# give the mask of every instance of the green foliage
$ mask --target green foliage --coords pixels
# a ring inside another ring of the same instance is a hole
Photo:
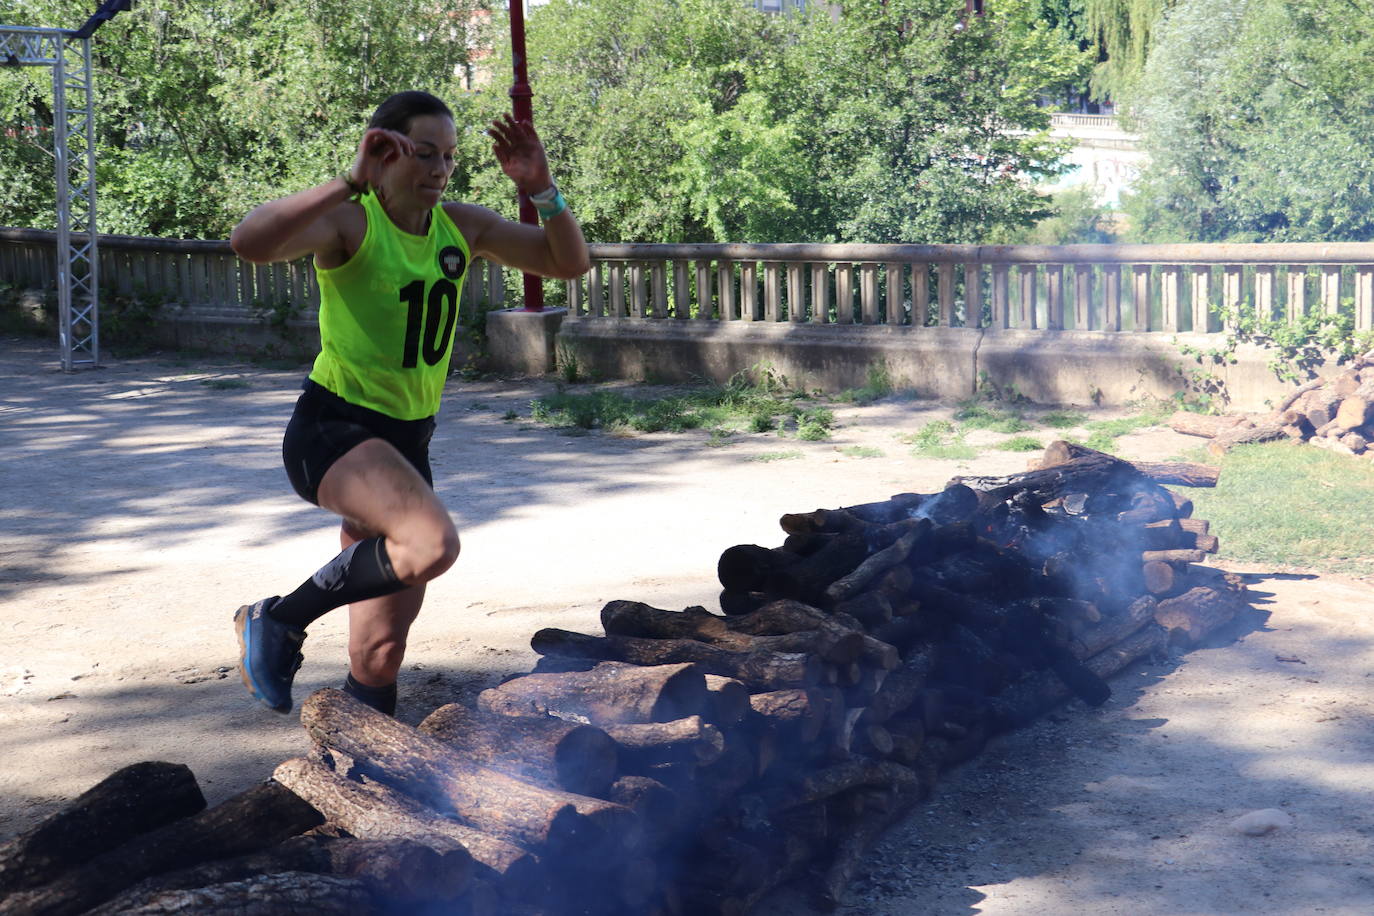
[[[981,402],[974,401],[962,403],[955,411],[953,417],[962,429],[984,429],[1007,434],[1025,431],[1034,428],[1024,418],[1019,410],[989,405]]]
[[[1037,2],[1010,0],[958,31],[959,9],[936,0],[868,0],[847,6],[836,22],[824,11],[770,17],[737,0],[588,0],[555,0],[531,13],[530,62],[543,135],[589,238],[646,241],[792,241],[939,242],[978,241],[994,227],[1024,225],[1046,213],[1041,200],[1023,179],[1053,173],[1063,146],[1048,139],[1046,114],[1035,104],[1045,88],[1071,81],[1086,70],[1087,58],[1066,36],[1042,23]],[[510,212],[509,196],[490,164],[473,176],[473,188],[482,202]],[[479,93],[478,108],[491,113],[506,105],[503,85]],[[501,49],[496,72],[507,66]]]
[[[996,232],[989,236],[988,242],[999,244],[1060,245],[1075,244],[1111,244],[1118,241],[1116,217],[1110,209],[1097,203],[1091,187],[1075,186],[1051,194],[1049,200],[1050,214],[1027,227],[1020,227],[1004,232]]]
[[[887,363],[883,362],[869,366],[865,385],[841,392],[835,399],[843,403],[851,403],[862,406],[872,403],[893,393],[894,385]]]
[[[900,437],[901,441],[913,446],[911,454],[922,457],[958,460],[966,460],[977,456],[977,450],[965,442],[963,433],[950,421],[936,420],[927,423],[914,433],[906,434]]]
[[[745,460],[760,462],[770,462],[782,460],[794,460],[804,458],[804,453],[794,450],[767,452],[752,456]]]
[[[1043,449],[1044,445],[1038,440],[1032,437],[1026,436],[1017,436],[1010,439],[997,443],[994,447],[1000,450],[1011,451],[1037,451]]]
[[[1148,160],[1132,194],[1123,202],[1137,239],[1144,241],[1365,241],[1374,239],[1374,170],[1363,165],[1374,160],[1374,20],[1363,3],[1330,4],[1312,0],[1242,0],[1225,6],[1197,0],[1180,0],[1154,32],[1150,54],[1137,86],[1123,100],[1137,126]]]
[[[437,4],[420,0],[226,0],[211,4],[184,0],[142,0],[100,28],[93,41],[96,88],[98,223],[102,231],[168,237],[222,238],[256,203],[321,182],[348,165],[367,116],[385,96],[400,89],[425,88],[448,99],[461,126],[473,123],[454,74],[469,62],[463,4]],[[0,69],[0,123],[20,129],[0,132],[0,209],[7,224],[51,228],[54,209],[49,127],[52,105],[49,73],[40,68]],[[8,24],[75,28],[93,11],[90,0],[27,0],[5,18]],[[486,145],[467,143],[460,155],[489,157]]]
[[[1248,343],[1264,348],[1268,353],[1267,368],[1279,379],[1290,382],[1301,382],[1316,377],[1318,367],[1326,363],[1344,363],[1374,348],[1374,331],[1355,332],[1352,302],[1347,302],[1344,309],[1335,315],[1318,310],[1297,319],[1261,317],[1252,309],[1236,305],[1219,309],[1226,331],[1216,347],[1200,347],[1181,341],[1175,341],[1181,353],[1194,359],[1198,367],[1184,372],[1187,388],[1180,399],[1182,407],[1203,412],[1218,412],[1231,400],[1223,380],[1214,370],[1220,366],[1237,363],[1236,352],[1241,343]]]
[[[1155,38],[1155,33],[1166,13],[1178,0],[1083,0],[1084,18],[1087,31],[1095,38],[1099,51],[1098,63],[1093,72],[1091,82],[1095,97],[1102,99],[1118,98],[1130,92],[1139,80]]]
[[[1082,425],[1087,419],[1086,415],[1075,411],[1050,411],[1040,416],[1037,421],[1042,425],[1056,429],[1072,428]]]
[[[847,457],[865,459],[883,457],[884,453],[881,449],[870,446],[848,446],[840,448],[840,452]]]
[[[161,299],[148,294],[146,290],[139,288],[127,293],[103,287],[100,294],[100,330],[103,342],[121,347],[126,353],[145,350],[149,347],[154,328],[165,304]]]
[[[1217,488],[1189,491],[1197,516],[1208,518],[1221,538],[1225,557],[1236,560],[1306,567],[1360,575],[1374,575],[1374,556],[1369,545],[1374,544],[1374,467],[1367,462],[1290,442],[1232,448],[1223,458]]]

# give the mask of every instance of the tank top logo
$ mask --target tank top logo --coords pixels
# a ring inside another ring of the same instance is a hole
[[[462,250],[455,246],[447,246],[438,253],[438,265],[443,274],[449,279],[454,280],[461,276],[466,266],[466,257]]]

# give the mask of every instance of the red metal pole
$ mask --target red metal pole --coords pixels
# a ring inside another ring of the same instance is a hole
[[[509,92],[512,99],[513,113],[516,120],[533,121],[531,98],[533,93],[529,83],[527,71],[524,14],[524,0],[508,0],[509,8],[514,82]],[[539,312],[543,310],[542,278],[526,272],[523,276],[525,307],[524,311]],[[519,192],[519,220],[523,223],[538,225],[537,210],[525,192]]]

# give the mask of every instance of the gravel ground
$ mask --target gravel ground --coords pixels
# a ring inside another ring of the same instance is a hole
[[[273,716],[248,700],[237,679],[230,615],[237,605],[293,587],[337,550],[335,523],[290,494],[277,452],[302,372],[172,354],[108,361],[105,368],[62,374],[51,344],[0,338],[0,749],[0,841],[30,826],[120,766],[153,758],[188,763],[213,804],[261,779],[309,743],[295,718]],[[1246,573],[1257,609],[1200,650],[1135,666],[1113,681],[1114,697],[1099,710],[1071,703],[1025,730],[997,738],[980,756],[945,775],[934,794],[880,841],[841,908],[853,914],[1374,914],[1374,589],[1368,581],[1229,563],[1222,530],[1219,563]],[[949,405],[896,396],[865,407],[837,406],[837,434],[822,443],[755,433],[709,448],[707,433],[572,436],[529,423],[529,401],[555,389],[551,380],[454,382],[449,387],[434,446],[436,487],[459,521],[465,549],[456,569],[435,582],[409,648],[398,717],[410,723],[534,663],[527,638],[543,625],[598,632],[597,613],[608,599],[634,599],[667,608],[716,604],[715,560],[734,543],[780,544],[779,515],[940,489],[955,474],[1006,474],[1026,468],[1027,454],[994,450],[996,434],[970,435],[984,450],[968,462],[918,458],[896,438],[952,413]],[[344,622],[335,614],[312,628],[296,696],[341,682],[344,672]],[[1120,439],[1124,458],[1166,459],[1200,443],[1156,428]],[[819,913],[799,880],[760,905],[763,916]],[[1273,808],[1277,827],[1256,837],[1238,831],[1237,817]],[[1087,409],[1094,419],[1125,412]]]

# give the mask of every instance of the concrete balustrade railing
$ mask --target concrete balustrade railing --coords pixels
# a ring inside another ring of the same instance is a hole
[[[792,244],[616,244],[591,244],[592,270],[566,285],[566,306],[535,313],[499,308],[487,314],[487,368],[538,375],[560,364],[590,377],[722,381],[741,370],[766,362],[798,383],[834,390],[863,383],[873,367],[931,397],[967,397],[987,383],[1048,403],[1112,403],[1177,394],[1197,367],[1179,344],[1198,350],[1223,346],[1225,321],[1252,316],[1293,321],[1318,311],[1347,316],[1357,331],[1374,330],[1374,244],[1229,244],[1032,246]],[[101,287],[170,304],[159,314],[160,342],[241,351],[279,345],[284,329],[296,333],[301,351],[313,349],[317,294],[307,260],[263,267],[239,262],[225,243],[101,236]],[[54,233],[0,229],[0,284],[38,288],[54,286]],[[1292,388],[1267,365],[1273,354],[1242,346],[1236,363],[1202,368],[1219,376],[1238,408],[1259,409]],[[462,298],[467,307],[499,305],[505,298],[500,267],[488,264],[471,271]]]
[[[1221,330],[1221,316],[1250,313],[1269,318],[1300,318],[1315,309],[1352,312],[1357,331],[1374,328],[1374,244],[1299,244],[1058,245],[1054,246],[731,244],[720,245],[592,244],[593,268],[586,277],[568,284],[569,317],[708,320],[873,325],[1206,333]]]
[[[298,336],[301,350],[315,347],[319,293],[310,259],[260,266],[239,260],[226,241],[162,239],[101,234],[98,243],[100,285],[103,290],[144,300],[159,311],[167,342],[218,349],[246,350],[259,346],[265,337],[257,332],[275,315],[277,337]],[[56,232],[10,228],[0,230],[0,283],[23,288],[42,289],[56,287]],[[464,307],[504,302],[504,286],[500,266],[480,260],[473,265],[460,297]]]

